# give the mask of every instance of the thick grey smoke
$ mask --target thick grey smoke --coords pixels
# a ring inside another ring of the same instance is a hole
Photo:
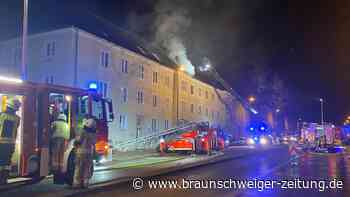
[[[181,5],[179,1],[173,0],[161,0],[156,4],[155,9],[156,18],[153,25],[154,30],[155,34],[155,43],[165,48],[167,51],[169,57],[178,64],[184,67],[185,71],[192,75],[195,75],[194,67],[188,57],[186,47],[183,41],[182,36],[187,32],[191,25],[192,20],[187,6],[183,4]]]

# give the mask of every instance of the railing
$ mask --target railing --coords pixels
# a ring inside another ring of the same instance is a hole
[[[120,149],[118,150],[126,149],[127,147],[140,145],[141,144],[145,144],[148,142],[156,141],[154,142],[158,143],[160,138],[160,137],[164,137],[168,135],[176,133],[179,134],[182,132],[185,132],[193,128],[199,124],[201,124],[197,122],[189,122],[180,126],[173,128],[160,132],[155,133],[145,136],[132,139],[116,144],[115,143],[115,148]]]

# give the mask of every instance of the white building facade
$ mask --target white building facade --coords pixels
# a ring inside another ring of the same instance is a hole
[[[153,59],[147,58],[140,46],[140,53],[119,46],[115,43],[78,28],[70,27],[32,35],[28,38],[28,80],[43,83],[49,83],[86,89],[89,83],[94,82],[98,84],[98,88],[101,94],[112,99],[114,104],[115,120],[110,126],[109,139],[115,144],[125,140],[143,136],[177,126],[176,122],[181,119],[189,121],[208,121],[213,125],[225,127],[227,117],[225,106],[218,97],[215,88],[173,68],[162,64]],[[2,74],[19,76],[20,60],[20,53],[18,39],[0,42],[0,70]],[[157,59],[157,54],[152,54]]]

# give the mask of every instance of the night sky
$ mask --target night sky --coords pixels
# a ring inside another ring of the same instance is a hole
[[[294,0],[222,0],[218,1],[210,0],[106,0],[30,0],[30,7],[29,30],[33,32],[50,27],[86,22],[96,20],[94,15],[100,16],[116,26],[120,28],[137,34],[140,38],[148,40],[153,43],[157,26],[158,10],[167,12],[169,7],[179,13],[183,14],[189,23],[177,30],[187,50],[188,56],[194,65],[200,65],[204,57],[209,58],[218,71],[230,82],[233,87],[245,97],[251,94],[251,88],[245,85],[257,77],[251,71],[252,64],[277,73],[287,86],[289,98],[288,102],[290,117],[295,118],[300,117],[306,121],[319,121],[320,117],[318,97],[323,97],[326,101],[326,120],[341,123],[350,111],[350,93],[349,88],[350,58],[347,53],[350,49],[350,11],[350,1],[342,0],[331,0],[327,1],[313,0],[302,1]],[[2,0],[0,4],[0,39],[5,39],[14,36],[14,32],[19,32],[20,26],[21,0]]]

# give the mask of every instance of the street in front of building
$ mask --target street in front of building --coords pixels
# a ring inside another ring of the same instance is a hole
[[[349,154],[319,154],[307,153],[299,157],[299,165],[293,167],[289,162],[290,158],[285,147],[277,147],[262,151],[253,155],[219,163],[176,172],[154,177],[143,179],[144,183],[144,188],[136,190],[133,187],[133,182],[108,186],[89,194],[85,193],[79,196],[163,196],[166,192],[166,196],[265,196],[345,196],[349,196],[350,176],[350,163]],[[174,189],[174,185],[166,184],[160,186],[157,181],[169,182],[172,181],[178,181],[178,186],[184,186],[180,183],[185,179],[195,181],[231,180],[242,181],[246,180],[271,181],[279,181],[282,185],[276,185],[273,189],[265,187],[261,184],[253,189],[239,189],[233,187],[229,189],[217,188],[210,188],[209,183],[203,183],[202,188],[198,185],[192,183],[192,189],[188,189],[190,184],[184,184],[187,188]],[[339,187],[333,185],[333,189],[330,189],[328,184],[335,179]],[[306,181],[321,181],[316,184],[306,183]],[[283,181],[289,181],[293,183],[288,184],[283,185]],[[297,184],[297,180],[305,182]],[[305,188],[301,188],[304,183]]]

